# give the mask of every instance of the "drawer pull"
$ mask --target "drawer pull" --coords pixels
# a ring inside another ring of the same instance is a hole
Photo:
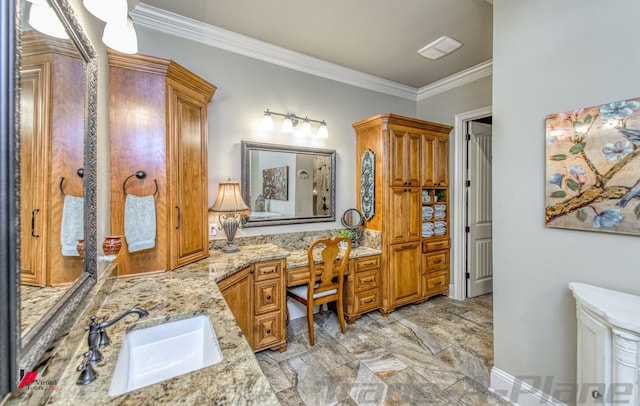
[[[372,283],[373,282],[375,278],[373,276],[365,279],[361,279],[361,282],[364,284]]]
[[[402,248],[405,249],[413,248],[415,246],[412,244],[406,244],[408,245],[403,245]]]
[[[442,262],[441,261],[439,258],[438,260],[434,260],[433,262],[434,264],[438,264]]]
[[[268,270],[262,270],[261,272],[264,274],[274,273],[275,272],[275,268],[271,268]]]
[[[272,296],[271,295],[267,295],[266,298],[267,300],[271,300],[272,298]]]
[[[441,285],[442,283],[442,281],[436,281],[438,282],[434,282],[433,285],[436,286]]]
[[[361,262],[361,265],[364,266],[370,266],[375,264],[377,262],[372,260],[371,261],[363,262]]]
[[[373,302],[374,300],[374,298],[370,298],[362,301],[363,304],[367,304]]]
[[[267,334],[271,334],[272,330],[271,329],[267,329],[266,332]]]

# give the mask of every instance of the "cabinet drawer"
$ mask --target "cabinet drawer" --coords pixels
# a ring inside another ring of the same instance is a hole
[[[378,268],[380,267],[380,258],[379,254],[374,256],[369,256],[355,259],[355,272],[357,272],[369,269]]]
[[[258,281],[267,279],[271,279],[280,277],[282,270],[282,261],[278,260],[279,261],[272,261],[259,263],[255,265],[255,280]]]
[[[423,273],[443,269],[448,269],[449,263],[449,250],[433,253],[423,254],[423,266],[422,271]]]
[[[443,270],[445,271],[441,271],[425,274],[423,277],[423,295],[430,295],[442,292],[448,290],[448,270]]]
[[[449,248],[449,241],[447,238],[446,240],[430,241],[423,241],[423,252],[427,252],[440,250]]]
[[[380,284],[379,277],[379,269],[372,269],[374,270],[365,271],[354,274],[354,286],[355,292],[359,292],[372,289],[378,289]]]
[[[309,279],[310,271],[308,266],[304,266],[287,270],[286,275],[286,286],[289,287],[303,285],[308,283]],[[321,274],[323,269],[322,265],[316,264],[316,274],[319,275]]]
[[[254,333],[253,348],[255,352],[265,348],[279,344],[280,340],[283,335],[282,331],[282,322],[281,311],[269,313],[254,318]]]
[[[255,282],[254,299],[254,309],[256,315],[279,310],[282,302],[282,287],[279,279],[270,279],[270,280]]]
[[[379,289],[373,289],[373,290],[361,292],[355,295],[354,306],[353,310],[355,314],[366,312],[379,308],[380,304],[380,293]]]

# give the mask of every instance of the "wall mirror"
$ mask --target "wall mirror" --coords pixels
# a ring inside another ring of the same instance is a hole
[[[95,51],[68,0],[47,0],[47,4],[16,0],[16,21],[19,55],[19,76],[16,106],[19,129],[17,139],[20,151],[17,167],[20,174],[18,185],[20,224],[19,232],[20,256],[17,261],[18,322],[19,369],[32,370],[44,352],[96,281],[97,254],[96,237],[96,108],[97,64]],[[40,29],[38,18],[43,14],[47,19],[58,17],[59,30]],[[78,250],[78,240],[83,240],[83,258]]]
[[[335,222],[335,200],[336,154],[335,150],[260,143],[241,141],[242,166],[241,181],[243,198],[251,210],[251,215],[247,220],[245,227],[265,226],[315,222]]]

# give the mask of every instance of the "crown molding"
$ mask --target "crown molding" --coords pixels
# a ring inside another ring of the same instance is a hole
[[[343,83],[415,101],[417,93],[414,87],[387,80],[315,58],[239,34],[208,24],[141,3],[139,3],[131,13],[136,25],[149,29],[163,32],[273,64]]]
[[[491,59],[486,61],[458,73],[445,78],[423,87],[417,90],[417,100],[419,101],[435,95],[452,89],[485,77],[492,75],[493,64]]]
[[[169,34],[283,67],[354,86],[414,101],[418,101],[492,74],[492,61],[488,61],[419,89],[315,58],[239,34],[148,5],[141,2],[129,13],[137,26]]]

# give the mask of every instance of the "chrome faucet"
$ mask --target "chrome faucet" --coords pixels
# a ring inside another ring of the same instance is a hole
[[[119,321],[129,314],[137,314],[141,318],[146,317],[149,313],[145,310],[138,308],[132,308],[111,321],[105,321],[99,324],[96,320],[96,316],[91,316],[91,321],[88,327],[85,328],[85,331],[89,331],[88,338],[88,342],[90,353],[90,363],[93,364],[100,362],[102,359],[102,355],[99,349],[110,344],[109,338],[107,334],[106,329]]]

